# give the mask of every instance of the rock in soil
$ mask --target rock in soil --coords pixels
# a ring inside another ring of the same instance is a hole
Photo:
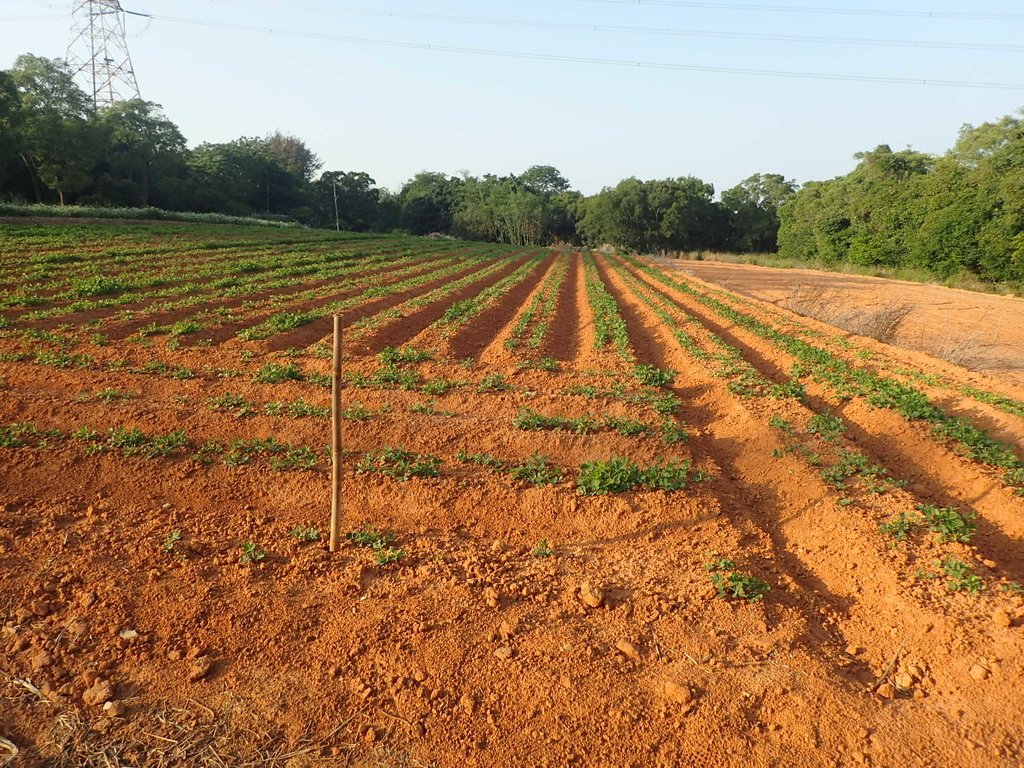
[[[596,588],[589,582],[583,582],[580,586],[580,592],[579,596],[581,601],[590,608],[597,608],[601,606],[605,598],[603,590]]]

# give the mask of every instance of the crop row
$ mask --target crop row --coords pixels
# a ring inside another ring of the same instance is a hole
[[[852,365],[841,357],[777,329],[725,303],[634,259],[629,259],[630,263],[655,279],[690,296],[726,318],[791,355],[801,365],[797,372],[827,387],[840,401],[862,396],[872,406],[894,411],[910,422],[921,421],[932,424],[929,434],[938,442],[952,441],[964,456],[976,462],[1006,470],[1003,478],[1006,483],[1024,489],[1024,466],[1011,447],[997,441],[965,419],[949,415],[917,388]]]
[[[330,450],[282,442],[273,437],[236,440],[226,443],[215,440],[195,443],[180,429],[164,435],[150,435],[137,428],[113,427],[103,433],[84,425],[66,433],[59,429],[41,428],[29,422],[17,422],[0,427],[0,449],[24,449],[51,450],[61,443],[77,444],[86,455],[115,453],[127,458],[161,459],[184,458],[207,465],[217,462],[230,467],[248,466],[258,459],[275,471],[309,471],[323,465],[329,458]],[[685,490],[691,484],[711,479],[707,472],[692,467],[689,461],[657,463],[644,468],[625,458],[614,457],[608,460],[585,462],[577,470],[575,486],[579,495],[596,496],[642,489],[669,492]],[[401,448],[389,447],[363,452],[354,467],[359,474],[381,474],[403,482],[416,477],[424,478],[439,477],[444,461],[435,455],[414,453]],[[554,466],[546,457],[536,454],[519,464],[483,454],[470,454],[463,449],[454,457],[457,464],[482,466],[490,473],[500,472],[531,485],[551,485],[563,482],[570,474],[568,469]]]
[[[515,349],[523,344],[531,350],[537,350],[543,342],[556,309],[559,293],[568,271],[570,257],[562,257],[557,259],[553,267],[542,283],[541,287],[525,310],[520,313],[509,337],[504,344],[507,349]]]

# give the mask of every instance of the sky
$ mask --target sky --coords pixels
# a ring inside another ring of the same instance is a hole
[[[756,172],[780,173],[799,182],[842,176],[855,166],[854,154],[882,144],[941,154],[954,143],[960,126],[998,119],[1024,107],[1024,8],[1019,0],[733,0],[701,3],[673,0],[297,0],[122,0],[122,7],[154,18],[128,17],[128,41],[142,97],[160,104],[193,145],[281,131],[301,137],[324,161],[324,170],[366,171],[382,186],[395,189],[420,170],[508,175],[538,164],[555,165],[578,190],[590,195],[629,176],[650,179],[694,175],[724,191]],[[71,2],[0,1],[0,68],[9,67],[21,52],[63,59],[69,38]],[[1004,89],[758,75],[752,71],[1017,85]],[[495,56],[495,51],[574,60]],[[943,18],[942,14],[998,15],[994,18]],[[796,12],[794,6],[844,12]],[[903,41],[919,45],[881,45],[878,41]],[[948,43],[959,47],[937,48],[919,44]],[[473,49],[490,53],[467,53],[440,48]],[[814,43],[792,37],[832,38]]]

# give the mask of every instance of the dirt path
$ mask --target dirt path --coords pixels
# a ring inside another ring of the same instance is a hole
[[[794,292],[817,286],[827,291],[826,302],[839,305],[836,309],[878,309],[896,304],[907,304],[913,307],[895,340],[897,345],[951,360],[974,370],[981,370],[1009,382],[1024,385],[1024,299],[1008,297],[889,279],[798,269],[784,269],[727,263],[688,261],[662,261],[667,265],[746,296],[790,309]]]

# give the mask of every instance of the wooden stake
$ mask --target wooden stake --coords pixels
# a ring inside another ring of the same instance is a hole
[[[333,329],[332,407],[332,499],[329,546],[330,552],[336,552],[339,546],[342,504],[342,389],[342,327],[340,315],[335,315]]]

